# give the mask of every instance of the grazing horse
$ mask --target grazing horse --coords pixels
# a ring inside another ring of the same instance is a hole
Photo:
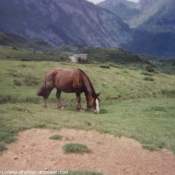
[[[94,113],[98,113],[100,112],[99,107],[99,100],[98,95],[99,97],[100,93],[96,93],[92,84],[88,76],[81,69],[77,69],[71,70],[61,68],[57,68],[50,71],[46,74],[42,85],[40,89],[37,93],[38,96],[43,96],[43,107],[47,108],[47,99],[49,95],[53,88],[57,89],[56,95],[58,108],[63,108],[63,107],[60,100],[60,96],[62,91],[68,93],[76,93],[77,101],[77,110],[82,111],[83,111],[82,107],[81,106],[81,93],[85,92],[84,93],[86,97],[87,104],[87,108],[91,109]]]

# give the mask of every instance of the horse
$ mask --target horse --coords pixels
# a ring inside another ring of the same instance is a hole
[[[45,75],[45,77],[43,83],[41,87],[37,93],[38,96],[42,96],[43,98],[43,102],[42,106],[47,109],[47,100],[51,91],[55,88],[57,89],[56,93],[57,103],[58,108],[63,109],[64,109],[63,105],[61,103],[60,99],[61,93],[62,91],[66,93],[74,93],[76,94],[77,104],[77,110],[81,112],[85,110],[81,107],[81,93],[84,93],[86,98],[87,104],[87,108],[92,110],[96,115],[100,112],[99,105],[99,101],[100,103],[99,97],[100,93],[96,93],[92,84],[89,78],[85,73],[85,72],[80,69],[76,69],[72,70],[61,68],[56,68],[51,70]]]

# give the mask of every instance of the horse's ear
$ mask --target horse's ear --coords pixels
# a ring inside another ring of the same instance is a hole
[[[99,95],[100,97],[101,92],[100,92],[96,94],[98,98]]]

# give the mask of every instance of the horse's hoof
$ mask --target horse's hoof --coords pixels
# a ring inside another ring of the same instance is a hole
[[[47,109],[47,106],[43,105],[41,106],[46,109]]]
[[[63,106],[59,108],[62,110],[64,110],[66,108]]]
[[[85,110],[83,109],[79,109],[79,112],[85,112]]]

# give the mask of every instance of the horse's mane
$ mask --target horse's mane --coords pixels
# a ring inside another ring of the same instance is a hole
[[[95,90],[92,84],[92,83],[87,75],[83,70],[79,69],[78,68],[79,71],[83,73],[83,74],[86,78],[87,79],[92,90],[92,94],[95,95],[95,93],[96,95]]]

